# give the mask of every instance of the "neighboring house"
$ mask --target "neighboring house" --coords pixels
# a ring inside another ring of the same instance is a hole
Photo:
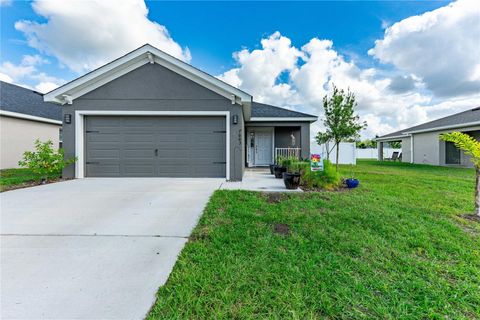
[[[383,161],[383,148],[385,143],[396,141],[401,141],[402,145],[402,161],[420,164],[426,164],[446,166],[460,166],[469,167],[473,166],[468,155],[466,155],[452,143],[439,140],[439,134],[457,131],[464,132],[480,140],[480,108],[475,108],[426,123],[382,136],[377,138],[379,154],[378,152],[378,159]]]
[[[59,145],[59,141],[61,125],[61,108],[55,104],[44,102],[42,94],[19,86],[0,81],[0,169],[11,168],[18,167],[18,161],[21,160],[24,152],[34,150],[34,143],[37,138],[43,141],[51,140],[57,148]]]
[[[63,104],[63,143],[67,157],[77,156],[77,163],[64,170],[64,176],[81,178],[86,177],[223,177],[229,180],[242,180],[245,166],[266,166],[273,162],[275,153],[286,152],[308,158],[310,151],[310,123],[316,121],[317,117],[310,115],[254,102],[252,96],[149,45],[145,45],[107,64],[44,95],[45,101]]]

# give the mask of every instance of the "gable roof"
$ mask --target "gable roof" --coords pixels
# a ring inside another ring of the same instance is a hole
[[[317,116],[286,109],[266,104],[256,102],[252,102],[252,115],[250,121],[308,121],[312,122],[317,120]]]
[[[62,112],[61,108],[55,104],[44,102],[42,94],[38,92],[2,81],[0,81],[0,114],[2,115],[41,121],[61,124]]]
[[[129,53],[76,79],[44,95],[45,101],[63,104],[71,104],[73,100],[117,78],[139,67],[148,63],[157,63],[201,85],[227,98],[232,100],[232,104],[236,103],[243,106],[245,118],[250,118],[251,108],[252,96],[247,93],[224,82],[219,79],[200,70],[156,48],[149,44],[145,44]]]
[[[383,139],[400,137],[404,137],[410,134],[425,132],[435,131],[440,130],[444,130],[467,127],[475,126],[480,125],[480,107],[475,108],[471,109],[465,111],[448,116],[408,128],[385,135],[377,138],[378,139]]]

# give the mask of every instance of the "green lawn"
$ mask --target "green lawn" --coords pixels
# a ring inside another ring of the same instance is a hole
[[[34,173],[29,169],[4,169],[0,171],[0,192],[31,184],[31,183],[36,182],[40,182],[41,178],[40,176]],[[49,176],[50,179],[60,178],[60,174],[54,174]]]
[[[157,301],[148,319],[238,318],[245,319],[262,318],[287,319],[338,318],[349,319],[356,318],[411,319],[430,318],[467,319],[480,318],[480,224],[461,218],[461,214],[473,211],[474,170],[362,161],[354,169],[362,187],[352,191],[296,194],[283,194],[280,199],[264,194],[242,191],[217,191],[211,199],[200,222],[180,256],[168,281],[159,291]],[[274,234],[274,226],[279,223],[290,226],[290,235]],[[345,166],[341,171],[345,175],[351,170]]]

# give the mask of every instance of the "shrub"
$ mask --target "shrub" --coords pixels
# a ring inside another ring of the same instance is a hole
[[[49,175],[61,172],[64,167],[75,162],[75,158],[64,160],[64,150],[62,149],[54,150],[52,141],[41,142],[38,138],[35,142],[35,151],[26,151],[23,155],[23,160],[19,161],[20,166],[31,169],[34,173],[39,175],[43,180],[47,180]]]
[[[307,188],[310,189],[316,188],[330,190],[334,189],[339,186],[341,180],[339,175],[334,165],[327,159],[323,160],[324,167],[324,171],[311,171],[309,162],[303,162],[301,165],[301,184]]]
[[[286,171],[292,173],[294,172],[298,172],[298,167],[296,164],[298,161],[299,160],[295,157],[284,157],[280,159],[279,165],[286,168],[288,170]]]

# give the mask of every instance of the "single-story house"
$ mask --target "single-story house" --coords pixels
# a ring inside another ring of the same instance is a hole
[[[291,154],[307,158],[310,152],[310,124],[317,120],[316,116],[254,102],[251,95],[212,76],[147,44],[46,94],[44,101],[63,104],[63,141],[66,157],[77,157],[76,164],[65,169],[64,176],[80,178],[87,177],[222,177],[228,180],[242,180],[245,167],[270,165],[274,160],[275,154]]]
[[[59,146],[61,124],[61,108],[55,104],[44,102],[42,94],[16,85],[0,81],[0,169],[13,168],[18,167],[18,161],[22,159],[24,151],[34,151],[34,143],[37,138],[43,141],[51,140],[57,149]]]
[[[444,166],[450,166],[471,167],[473,166],[468,155],[466,155],[452,143],[439,140],[440,134],[456,131],[467,133],[480,141],[480,107],[472,109],[432,121],[392,133],[376,138],[378,145],[378,159],[383,161],[383,147],[385,143],[400,141],[402,146],[402,161],[419,164],[426,164]]]

